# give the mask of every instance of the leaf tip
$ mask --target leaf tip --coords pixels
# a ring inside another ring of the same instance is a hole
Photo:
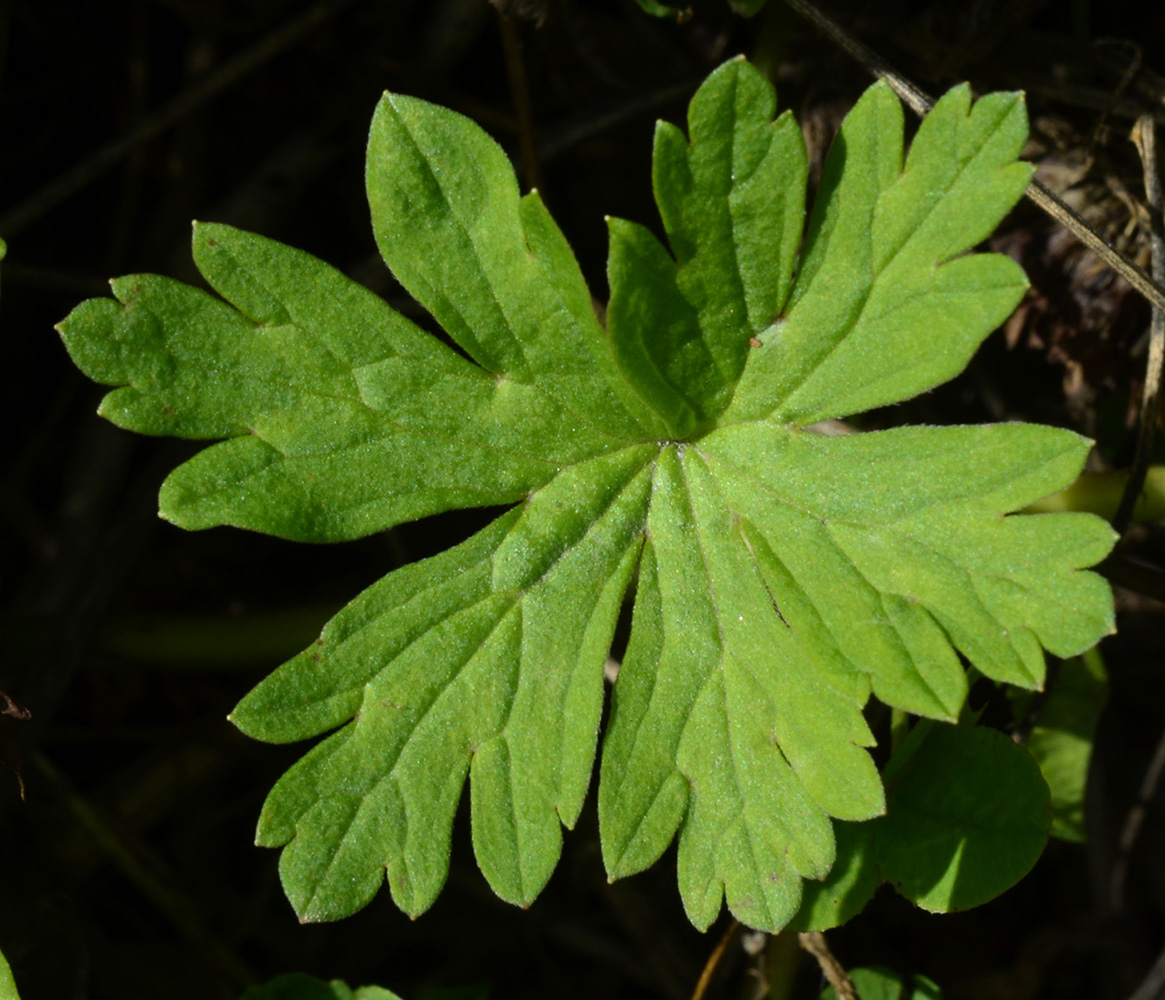
[[[178,514],[168,509],[169,508],[163,503],[158,506],[157,516],[161,519],[177,527],[184,527]],[[106,415],[101,412],[100,407],[98,413],[103,416]]]

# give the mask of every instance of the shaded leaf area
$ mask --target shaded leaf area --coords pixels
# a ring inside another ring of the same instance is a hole
[[[923,722],[916,726],[883,771],[887,789],[887,815],[870,823],[838,826],[839,860],[824,882],[807,884],[806,898],[791,926],[801,930],[824,930],[845,923],[862,910],[883,880],[913,903],[932,912],[951,912],[978,906],[1006,891],[1028,873],[1042,853],[1052,825],[1051,795],[1033,755],[997,731],[974,726],[952,726]]]
[[[853,986],[861,1000],[941,1000],[942,993],[937,984],[921,975],[903,975],[887,968],[874,966],[848,970]],[[831,985],[820,993],[820,1000],[837,1000],[837,993]]]
[[[1052,836],[1082,844],[1086,840],[1085,803],[1088,776],[1093,754],[1095,731],[1108,694],[1107,672],[1098,650],[1091,650],[1080,656],[1064,661],[1039,712],[1038,721],[1032,728],[1025,745],[1036,760],[1050,789],[1053,812]]]
[[[385,95],[372,122],[366,177],[377,242],[396,278],[434,317],[468,360],[315,258],[222,225],[195,228],[195,261],[226,302],[170,280],[143,275],[114,282],[119,301],[86,301],[60,325],[67,347],[84,372],[115,388],[100,412],[129,430],[228,439],[181,465],[162,486],[162,514],[186,528],[228,523],[315,542],[350,538],[448,508],[519,503],[460,547],[392,573],[333,619],[317,643],[257,687],[231,716],[244,733],[280,743],[330,733],[277,783],[262,810],[258,843],[282,847],[281,882],[302,920],[336,919],[367,905],[386,876],[395,903],[412,916],[430,907],[446,881],[452,822],[468,777],[473,848],[484,876],[502,899],[528,906],[544,888],[582,808],[596,751],[605,663],[625,593],[637,571],[630,636],[605,739],[598,795],[604,864],[613,878],[648,868],[677,837],[679,890],[692,923],[707,928],[726,904],[748,926],[777,931],[799,910],[803,879],[826,878],[837,856],[831,820],[869,821],[886,808],[863,709],[869,696],[921,716],[954,720],[967,694],[960,654],[989,678],[1035,689],[1044,681],[1043,649],[1074,656],[1112,630],[1111,594],[1101,578],[1081,571],[1107,555],[1113,533],[1093,515],[1007,516],[1073,480],[1089,443],[1068,431],[1020,424],[898,430],[826,438],[799,425],[903,399],[953,376],[1023,292],[1024,276],[1006,257],[965,254],[1019,197],[1031,171],[1014,161],[1027,121],[1017,95],[992,95],[975,103],[958,87],[941,100],[902,163],[902,109],[884,84],[872,86],[847,118],[830,157],[793,280],[807,167],[802,136],[757,70],[737,59],[714,71],[690,103],[688,136],[668,125],[656,130],[654,188],[671,251],[640,225],[612,220],[607,328],[600,326],[574,255],[535,193],[522,197],[503,151],[467,118],[413,98]]]

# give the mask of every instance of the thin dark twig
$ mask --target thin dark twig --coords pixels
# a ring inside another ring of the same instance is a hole
[[[1144,102],[1140,99],[1127,96],[1120,98],[1113,106],[1110,91],[1096,87],[1059,80],[1050,83],[1046,80],[1042,80],[1020,68],[1007,70],[1007,80],[1014,82],[1015,87],[1057,103],[1077,108],[1103,113],[1111,107],[1111,116],[1134,121],[1141,112]],[[1158,123],[1165,123],[1165,107],[1158,106],[1151,111]]]
[[[26,721],[32,717],[31,711],[13,698],[4,691],[0,691],[0,715],[9,716],[19,720]]]
[[[1165,992],[1165,949],[1163,949],[1141,983],[1131,996],[1129,1000],[1160,1000]]]
[[[1130,557],[1125,553],[1118,550],[1110,555],[1095,568],[1113,584],[1165,603],[1165,571],[1159,567]]]
[[[1113,521],[1114,529],[1123,534],[1131,521],[1135,505],[1140,497],[1151,458],[1156,429],[1162,368],[1165,363],[1165,309],[1155,303],[1152,309],[1148,358],[1140,405],[1136,449],[1128,481]],[[1165,228],[1161,182],[1155,149],[1155,123],[1152,116],[1146,114],[1138,118],[1131,136],[1141,156],[1150,223],[1151,266],[1154,280],[1165,283]]]
[[[694,77],[666,83],[651,91],[640,93],[628,99],[577,118],[573,118],[543,132],[538,144],[541,162],[545,163],[561,155],[567,150],[603,132],[642,114],[646,114],[680,98],[687,99],[698,87],[702,78]]]
[[[891,67],[884,59],[853,36],[809,0],[785,0],[786,4],[815,25],[832,41],[845,51],[873,75],[885,79],[905,103],[920,117],[924,117],[933,108],[934,100]]]
[[[26,787],[19,749],[2,724],[0,724],[0,758],[13,772],[17,780],[21,801],[26,800]],[[11,717],[24,722],[31,718],[31,711],[14,699],[4,691],[0,691],[0,715]]]
[[[1149,806],[1155,795],[1165,768],[1165,732],[1159,740],[1153,756],[1143,778],[1138,798],[1126,816],[1118,843],[1117,855],[1114,860],[1110,882],[1109,902],[1112,913],[1121,913],[1124,907],[1124,895],[1130,856],[1139,834]]]
[[[518,28],[514,20],[498,10],[498,19],[512,99],[517,119],[521,157],[527,188],[540,190],[542,186],[540,168],[534,132],[533,115],[530,91]]]
[[[1033,180],[1025,193],[1026,197],[1071,232],[1083,244],[1112,268],[1156,308],[1165,310],[1165,290],[1145,272],[1113,248],[1074,211],[1055,194],[1040,182]]]
[[[1075,236],[1083,244],[1103,260],[1154,306],[1165,309],[1165,287],[1112,247],[1075,212],[1050,190],[1038,181],[1032,180],[1026,192],[1026,197]],[[874,75],[884,79],[905,103],[920,116],[925,116],[934,105],[933,99],[896,71],[883,59],[855,38],[808,0],[784,0],[790,7],[810,21]]]
[[[325,0],[286,22],[253,46],[222,65],[219,69],[173,99],[153,114],[144,118],[136,128],[98,148],[35,192],[0,218],[0,233],[8,240],[108,171],[135,148],[170,128],[199,107],[232,87],[290,45],[306,37],[323,22],[336,14],[355,0]]]
[[[1107,130],[1108,121],[1130,85],[1140,71],[1143,61],[1143,53],[1141,47],[1131,40],[1119,39],[1098,39],[1096,45],[1118,45],[1130,47],[1132,51],[1132,58],[1126,66],[1116,87],[1111,94],[1094,128],[1089,151],[1090,156],[1097,146],[1102,142]]]
[[[823,975],[836,992],[839,1000],[859,1000],[858,994],[846,970],[833,954],[823,933],[819,931],[798,933],[798,944],[816,959]]]
[[[716,970],[734,936],[741,928],[740,922],[734,919],[722,936],[706,962],[692,995],[691,1000],[703,1000]]]

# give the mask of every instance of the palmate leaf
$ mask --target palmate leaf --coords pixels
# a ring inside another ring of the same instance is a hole
[[[553,873],[565,827],[578,819],[592,772],[603,700],[603,668],[620,608],[635,580],[631,633],[604,742],[598,796],[603,858],[612,878],[650,866],[678,834],[680,890],[692,922],[707,927],[726,902],[744,923],[775,931],[797,912],[804,879],[824,879],[837,855],[831,820],[866,821],[886,808],[863,710],[870,696],[922,716],[953,721],[967,693],[963,657],[988,677],[1035,689],[1044,679],[1043,649],[1072,656],[1112,630],[1111,592],[1088,568],[1108,553],[1113,532],[1090,514],[1012,515],[1076,477],[1089,443],[1070,432],[1035,426],[927,427],[827,438],[807,425],[905,399],[952,377],[1024,293],[1025,277],[1008,258],[970,253],[1022,193],[1031,169],[1014,161],[1027,130],[1020,97],[951,91],[923,124],[904,164],[901,109],[885,84],[874,85],[845,119],[803,239],[806,156],[799,131],[760,74],[739,59],[714,72],[691,101],[687,135],[665,124],[656,132],[654,186],[670,249],[637,224],[612,220],[607,327],[600,325],[573,254],[535,192],[522,197],[505,154],[466,118],[416,99],[386,94],[373,119],[366,175],[376,237],[387,265],[469,358],[456,353],[314,257],[220,225],[195,228],[195,260],[223,299],[153,276],[117,280],[112,300],[84,302],[61,326],[68,349],[88,375],[115,388],[101,408],[114,423],[146,433],[222,439],[173,472],[162,489],[161,514],[185,528],[227,523],[309,541],[352,538],[447,508],[516,504],[482,532],[442,554],[391,573],[332,619],[317,642],[257,686],[231,717],[249,735],[281,743],[328,734],[277,783],[262,810],[258,842],[280,847],[283,885],[302,920],[336,919],[365,905],[386,877],[396,904],[415,915],[433,903],[447,874],[451,824],[468,774],[474,851],[489,884],[505,899],[528,905]]]

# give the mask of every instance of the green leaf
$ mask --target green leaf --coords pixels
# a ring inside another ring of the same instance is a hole
[[[655,194],[675,260],[646,228],[623,220],[609,220],[611,249],[608,271],[611,295],[607,318],[615,359],[626,378],[664,420],[671,438],[683,438],[708,425],[727,408],[752,347],[753,338],[776,321],[786,300],[802,226],[807,165],[801,131],[788,113],[773,121],[776,98],[770,83],[740,58],[716,70],[694,95],[689,112],[690,142],[676,126],[660,122],[655,137],[653,177]]]
[[[635,0],[639,7],[647,13],[656,17],[668,17],[679,18],[683,12],[682,9],[673,7],[658,0]]]
[[[727,404],[730,391],[703,339],[696,310],[679,293],[675,263],[647,228],[622,220],[608,220],[610,243],[608,277],[612,293],[607,316],[614,356],[623,374],[664,423],[665,432],[660,436],[679,439],[687,437]]]
[[[658,462],[647,529],[650,540],[636,603],[631,646],[623,666],[605,750],[599,797],[605,863],[612,876],[627,875],[651,863],[664,850],[683,815],[679,849],[680,885],[690,918],[701,928],[716,918],[724,891],[735,914],[752,926],[782,926],[798,908],[801,876],[822,878],[832,865],[834,849],[827,815],[865,820],[883,809],[882,789],[865,747],[874,743],[857,704],[802,667],[807,657],[795,634],[781,622],[739,525],[696,448],[663,451]],[[642,655],[634,636],[654,633]],[[672,804],[665,818],[653,821],[661,803]],[[689,785],[686,796],[671,792]]]
[[[1107,698],[1108,685],[1106,671],[1098,650],[1092,650],[1063,662],[1025,745],[1038,764],[1050,790],[1053,813],[1052,835],[1067,841],[1084,842],[1086,838],[1084,811],[1085,793],[1096,725]]]
[[[304,920],[331,919],[359,908],[373,896],[386,870],[394,899],[406,912],[419,914],[434,901],[446,875],[450,829],[467,771],[471,771],[474,847],[483,870],[500,897],[528,905],[540,891],[558,859],[561,822],[573,827],[587,789],[602,701],[602,670],[623,593],[640,548],[653,449],[640,446],[566,470],[520,511],[511,512],[460,547],[384,578],[330,623],[317,644],[270,676],[238,706],[231,718],[244,732],[268,740],[296,740],[358,718],[320,744],[274,786],[260,820],[258,841],[272,847],[291,841],[280,864],[284,887]]]
[[[677,262],[678,285],[685,299],[696,309],[716,361],[734,384],[749,353],[748,338],[769,326],[779,316],[787,297],[803,225],[807,158],[800,130],[790,111],[773,120],[777,98],[769,82],[740,58],[715,71],[693,97],[688,116],[689,140],[678,127],[661,121],[656,128],[653,167],[654,187],[665,229]]]
[[[1026,113],[1020,94],[990,94],[971,106],[970,88],[960,85],[941,98],[921,125],[904,166],[902,107],[885,82],[871,87],[846,118],[827,160],[805,240],[799,272],[783,319],[759,339],[765,342],[738,387],[729,416],[741,420],[770,415],[780,422],[806,424],[897,402],[932,388],[960,372],[982,340],[1010,314],[1028,285],[1022,271],[1011,259],[995,254],[964,254],[987,236],[1027,188],[1033,167],[1014,160],[1027,137]]]
[[[858,995],[862,1000],[941,1000],[941,991],[935,983],[923,976],[905,977],[889,969],[875,966],[849,969],[849,976]],[[839,1000],[836,992],[831,985],[820,993],[820,1000]]]
[[[1029,754],[998,732],[969,725],[947,726],[924,722],[913,729],[882,773],[888,790],[886,814],[872,822],[835,824],[839,858],[824,881],[806,883],[801,908],[788,926],[797,930],[824,930],[844,924],[864,908],[881,882],[888,880],[917,905],[940,912],[973,907],[1000,895],[1026,874],[1041,854],[1048,835],[1049,793]]]
[[[162,515],[189,529],[228,523],[313,542],[357,537],[443,509],[513,504],[486,529],[436,557],[392,572],[337,614],[316,643],[271,674],[231,714],[242,731],[271,742],[323,737],[272,789],[259,820],[258,843],[283,847],[279,871],[302,920],[336,919],[365,905],[386,878],[396,904],[414,916],[432,904],[446,878],[452,822],[468,777],[473,848],[484,875],[502,898],[527,906],[544,886],[588,792],[602,716],[604,666],[621,606],[635,580],[629,644],[614,691],[597,792],[603,859],[612,878],[645,869],[678,837],[679,888],[693,923],[708,927],[724,902],[748,925],[776,931],[802,908],[803,880],[824,880],[811,915],[855,905],[870,886],[861,821],[875,820],[879,869],[928,906],[966,905],[992,887],[950,882],[972,812],[942,798],[942,851],[894,857],[929,787],[914,769],[879,778],[863,713],[871,694],[897,709],[934,719],[957,719],[966,696],[965,658],[988,677],[1034,689],[1044,682],[1044,651],[1075,656],[1112,630],[1112,593],[1088,568],[1108,554],[1114,534],[1091,514],[1016,514],[1077,476],[1089,443],[1068,431],[1025,425],[908,428],[836,438],[814,432],[813,421],[903,399],[953,376],[1024,291],[1024,277],[1008,259],[968,252],[1020,196],[1031,170],[1014,159],[1027,131],[1020,97],[951,91],[924,124],[903,165],[901,108],[884,84],[871,88],[843,123],[803,242],[805,158],[798,129],[755,69],[738,59],[715,71],[692,98],[686,134],[665,124],[656,132],[654,186],[668,247],[638,223],[611,220],[609,327],[602,327],[569,246],[535,193],[523,196],[500,148],[466,118],[410,97],[387,94],[375,111],[366,176],[376,239],[387,264],[460,350],[448,347],[312,256],[224,226],[196,226],[195,260],[219,297],[152,275],[114,281],[115,300],[83,302],[60,326],[70,354],[93,379],[115,387],[101,407],[110,420],[138,432],[220,440],[174,471],[162,489]],[[985,752],[1010,774],[1016,762],[981,734],[961,757],[953,730],[932,757],[969,770],[951,789],[978,787]]]
[[[8,963],[2,952],[0,952],[0,1000],[20,1000],[18,991]]]
[[[751,350],[750,340],[772,324],[784,308],[802,229],[808,163],[799,127],[788,111],[773,122],[776,98],[770,83],[740,58],[715,71],[693,97],[688,116],[690,142],[676,126],[660,121],[655,136],[653,177],[656,198],[675,259],[674,266],[647,231],[637,227],[632,241],[628,222],[612,225],[611,309],[607,316],[616,346],[625,335],[623,328],[633,322],[637,342],[656,343],[660,329],[680,331],[674,342],[655,349],[658,367],[686,395],[704,420],[718,415],[726,406]],[[632,320],[624,311],[637,286],[636,273],[648,270],[642,262],[622,260],[629,242],[640,243],[660,274],[656,295],[644,300],[645,314]],[[659,312],[687,305],[675,322],[658,322]]]
[[[199,225],[194,232],[195,257],[209,283],[237,307],[175,281],[146,274],[112,282],[119,303],[93,299],[76,308],[60,328],[75,362],[96,381],[125,386],[107,395],[99,411],[117,425],[144,433],[196,438],[230,437],[174,471],[161,488],[161,515],[187,529],[229,524],[300,540],[331,541],[361,536],[451,507],[492,505],[517,501],[553,477],[558,468],[604,449],[572,427],[566,413],[538,389],[492,378],[390,309],[381,300],[309,255],[225,226]]]
[[[353,990],[340,980],[324,981],[303,973],[288,973],[276,977],[263,985],[251,987],[244,991],[240,1000],[401,1000],[396,994],[379,986],[365,986]]]
[[[562,406],[575,432],[624,436],[659,432],[660,425],[617,375],[608,345],[572,252],[535,191],[521,198],[513,170],[503,151],[475,125],[453,112],[410,97],[387,93],[376,108],[368,146],[367,185],[377,243],[385,260],[403,286],[439,321],[446,332],[486,371],[502,372],[519,384],[534,384]]]
[[[877,824],[875,854],[882,873],[909,900],[934,913],[972,908],[999,895],[1027,873],[1042,853],[1052,823],[1049,791],[1032,756],[1003,734],[986,728],[923,723],[912,732],[885,771],[888,801],[887,817]]]

